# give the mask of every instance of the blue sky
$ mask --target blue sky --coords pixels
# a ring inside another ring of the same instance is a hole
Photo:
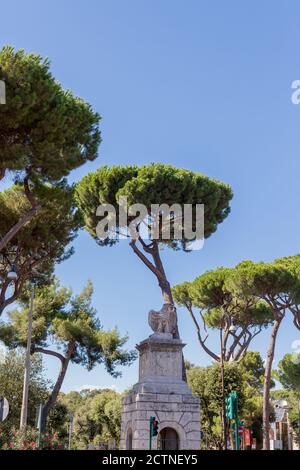
[[[291,103],[291,81],[300,79],[299,26],[300,3],[296,1],[283,2],[276,0],[255,1],[153,0],[83,0],[13,1],[1,3],[1,45],[8,44],[51,58],[53,74],[63,85],[88,100],[102,116],[101,128],[103,140],[97,161],[87,165],[72,173],[70,180],[77,181],[85,174],[101,165],[164,162],[202,172],[230,184],[234,192],[231,214],[210,239],[206,240],[203,250],[185,254],[166,250],[163,254],[166,269],[172,284],[191,279],[205,271],[221,265],[232,266],[243,259],[266,260],[299,252],[300,232],[299,199],[299,149],[300,106]],[[117,325],[122,333],[129,333],[131,347],[150,334],[147,319],[148,310],[161,307],[160,292],[155,279],[132,253],[126,241],[121,241],[116,248],[99,248],[87,233],[82,232],[74,244],[76,251],[75,255],[56,269],[63,284],[71,285],[77,293],[90,278],[95,288],[94,302],[104,326],[109,328]],[[113,379],[99,366],[89,373],[79,366],[71,366],[63,387],[65,391],[87,384],[104,387],[113,386],[121,390],[137,381],[137,364],[124,370],[122,379]],[[181,339],[186,343],[185,357],[196,364],[207,364],[211,361],[199,348],[191,321],[185,312],[179,310]],[[275,360],[291,350],[292,341],[300,338],[290,319],[286,319],[279,337]],[[265,357],[270,330],[259,336],[251,346]],[[46,362],[50,378],[56,377],[59,364],[54,359]]]

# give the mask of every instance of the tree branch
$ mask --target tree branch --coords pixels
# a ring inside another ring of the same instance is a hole
[[[199,324],[197,321],[191,306],[186,305],[187,310],[188,310],[195,325],[197,332],[198,339],[201,346],[204,350],[208,354],[215,360],[218,362],[220,361],[220,357],[217,355],[206,346],[204,341],[207,339],[207,336],[203,342],[201,331]]]
[[[34,347],[34,352],[40,353],[48,355],[53,356],[59,359],[61,362],[63,364],[65,360],[65,357],[61,354],[55,351],[44,349],[46,348],[38,347]]]
[[[134,252],[143,262],[155,275],[158,279],[159,280],[161,280],[161,276],[162,277],[159,271],[144,254],[140,251],[136,245],[136,240],[131,240],[131,242],[129,244],[133,250]]]
[[[5,248],[12,239],[19,231],[26,224],[34,217],[36,213],[41,207],[37,202],[30,191],[29,184],[27,176],[24,180],[24,193],[31,205],[31,209],[21,217],[21,218],[7,233],[0,241],[0,252]]]

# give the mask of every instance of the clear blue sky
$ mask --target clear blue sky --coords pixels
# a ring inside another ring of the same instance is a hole
[[[84,174],[102,164],[120,164],[164,162],[206,173],[232,185],[234,193],[231,214],[212,237],[206,241],[203,250],[188,254],[166,251],[163,256],[171,284],[191,279],[208,269],[223,265],[231,266],[243,259],[267,260],[300,252],[299,177],[300,164],[299,153],[300,107],[291,103],[291,81],[300,79],[299,28],[300,3],[296,1],[283,2],[276,0],[255,1],[153,0],[83,0],[12,1],[1,3],[1,44],[8,44],[47,56],[51,59],[53,73],[62,84],[90,102],[103,118],[101,125],[103,141],[97,161],[71,174],[72,181],[79,180]],[[101,248],[83,231],[75,242],[76,254],[56,269],[63,284],[71,285],[77,293],[89,278],[93,281],[95,289],[94,301],[105,328],[117,325],[122,333],[128,332],[131,346],[148,336],[147,311],[161,306],[160,292],[154,278],[131,252],[125,240],[115,248]],[[114,380],[99,366],[89,373],[77,365],[70,368],[64,386],[65,391],[87,384],[116,387],[121,390],[137,380],[137,364],[123,371],[123,378]],[[210,359],[199,349],[191,320],[184,311],[179,311],[181,337],[187,343],[185,357],[196,364],[208,364]],[[291,342],[300,336],[287,319],[279,336],[275,360],[291,350]],[[269,331],[260,336],[252,346],[265,357]],[[54,378],[59,366],[55,360],[47,362],[49,376]]]

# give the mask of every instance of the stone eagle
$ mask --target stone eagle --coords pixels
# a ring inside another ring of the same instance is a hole
[[[176,331],[177,321],[177,316],[175,306],[167,303],[163,305],[160,311],[150,310],[148,317],[148,322],[154,333],[168,333],[174,335]]]

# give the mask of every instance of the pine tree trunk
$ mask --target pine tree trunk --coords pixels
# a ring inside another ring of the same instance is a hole
[[[19,231],[34,217],[41,207],[36,200],[32,193],[31,193],[28,176],[26,176],[23,181],[24,189],[24,194],[31,206],[31,209],[26,213],[21,218],[5,235],[0,242],[0,252],[3,250]],[[4,171],[3,178],[5,174]]]
[[[157,279],[163,296],[164,303],[173,305],[175,308],[171,287],[169,282],[167,279],[163,264],[160,257],[159,248],[159,243],[154,240],[150,246],[146,246],[142,239],[140,239],[143,248],[146,253],[151,255],[153,260],[154,264],[151,262],[147,256],[143,254],[141,250],[137,248],[136,244],[136,240],[132,239],[130,245],[135,253],[152,272],[153,272]],[[176,316],[176,326],[174,335],[173,335],[175,339],[180,339],[179,331],[178,327],[176,310],[174,307],[174,312]],[[182,356],[182,377],[184,381],[187,381],[183,353]]]
[[[39,210],[40,206],[35,206],[28,211],[6,234],[1,240],[0,243],[0,252],[4,249],[16,234],[20,231],[22,227],[28,223],[35,215],[38,210]]]
[[[155,266],[161,274],[160,279],[158,279],[159,285],[161,289],[162,295],[165,303],[175,306],[171,288],[169,281],[167,279],[166,275],[160,255],[159,250],[159,246],[155,241],[153,244],[153,250],[152,255],[154,262]],[[182,352],[182,379],[187,382],[186,370],[184,360],[184,356]],[[175,309],[176,321],[176,327],[174,337],[176,339],[180,339],[176,310]]]
[[[281,317],[276,319],[273,325],[269,347],[267,357],[265,368],[264,380],[263,397],[263,450],[269,450],[270,446],[269,432],[270,426],[270,422],[269,418],[270,412],[270,408],[269,404],[270,400],[270,388],[272,368],[276,343],[276,339],[279,328],[283,317]]]
[[[49,413],[54,405],[56,401],[66,374],[69,363],[72,355],[74,351],[74,343],[69,343],[67,350],[66,356],[62,362],[60,371],[57,380],[49,397],[47,401],[43,407],[42,413],[41,424],[41,432],[44,433],[46,428],[47,420]]]

